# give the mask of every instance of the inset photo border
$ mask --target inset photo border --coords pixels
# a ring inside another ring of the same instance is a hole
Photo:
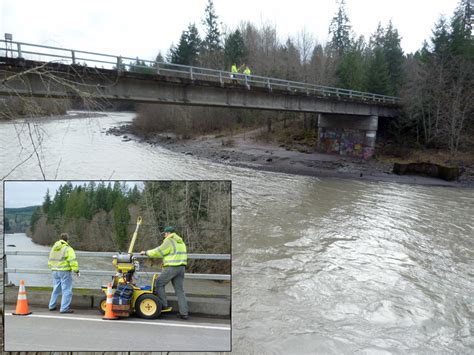
[[[231,256],[232,252],[232,182],[227,180],[88,181],[4,181],[3,267],[4,351],[209,351],[226,352],[232,350],[231,308],[232,280]]]

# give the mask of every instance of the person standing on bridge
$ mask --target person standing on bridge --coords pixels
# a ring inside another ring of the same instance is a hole
[[[164,242],[157,248],[145,251],[141,251],[141,255],[146,255],[152,258],[163,258],[163,271],[155,282],[155,287],[159,301],[164,309],[169,309],[166,297],[165,286],[171,281],[174,289],[177,296],[179,309],[178,317],[184,319],[188,319],[188,306],[184,290],[184,274],[187,263],[187,249],[185,244],[181,237],[175,233],[174,227],[167,226],[164,230]]]
[[[73,313],[73,310],[70,309],[70,305],[72,300],[72,270],[79,276],[79,268],[74,249],[68,244],[69,235],[66,233],[62,233],[59,240],[54,244],[49,254],[48,267],[52,270],[53,282],[53,289],[49,304],[49,310],[52,311],[56,310],[56,304],[58,296],[62,293],[62,296],[60,310],[61,313]]]
[[[238,72],[239,72],[237,67],[235,63],[233,63],[231,67],[231,78],[233,83],[237,83],[237,76]]]
[[[250,85],[248,81],[249,79],[249,75],[250,77],[251,72],[248,66],[246,65],[245,64],[245,68],[243,72],[243,73],[245,76],[245,84],[248,90],[249,88],[250,90]]]

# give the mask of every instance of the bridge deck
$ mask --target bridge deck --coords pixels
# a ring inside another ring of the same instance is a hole
[[[228,79],[224,79],[220,82],[198,79],[191,79],[184,74],[176,75],[152,74],[97,68],[75,65],[67,65],[60,63],[49,63],[0,57],[0,71],[4,79],[0,84],[0,94],[5,95],[20,94],[41,97],[68,98],[83,97],[106,100],[126,100],[135,102],[224,107],[333,114],[394,117],[398,115],[399,104],[395,102],[380,101],[339,95],[335,93],[305,92],[280,88],[269,89],[268,87],[255,85],[248,87],[241,81],[235,83]],[[23,72],[22,78],[13,79],[9,77]]]

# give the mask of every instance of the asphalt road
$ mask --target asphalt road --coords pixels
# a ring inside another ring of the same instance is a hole
[[[96,310],[77,310],[72,314],[63,314],[42,309],[29,307],[33,314],[26,316],[15,316],[11,314],[15,309],[5,309],[5,351],[229,351],[231,346],[230,319],[191,318],[185,321],[177,318],[175,314],[166,314],[155,320],[148,320],[137,318],[122,318],[118,320],[103,320]]]

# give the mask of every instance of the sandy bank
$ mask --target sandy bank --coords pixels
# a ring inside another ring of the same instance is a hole
[[[304,153],[296,151],[289,151],[284,148],[271,143],[267,143],[255,140],[252,133],[240,134],[228,137],[203,136],[195,139],[183,140],[176,139],[173,134],[157,134],[137,135],[131,133],[130,126],[124,125],[110,130],[106,133],[122,136],[124,141],[132,139],[147,144],[163,147],[172,151],[194,156],[199,159],[205,159],[222,164],[268,171],[317,177],[331,177],[361,180],[378,181],[437,186],[462,187],[474,187],[474,179],[470,176],[462,176],[460,181],[452,182],[421,176],[397,175],[392,173],[393,164],[380,162],[375,159],[365,160],[344,156],[315,153]]]

